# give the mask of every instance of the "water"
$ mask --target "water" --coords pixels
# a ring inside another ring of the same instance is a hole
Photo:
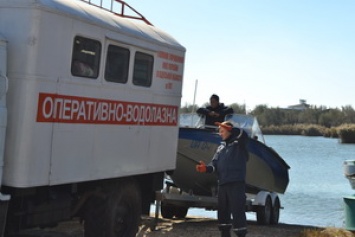
[[[348,180],[344,177],[343,170],[343,160],[355,159],[355,144],[341,144],[338,139],[318,137],[294,136],[270,136],[265,136],[266,144],[272,147],[281,155],[291,168],[289,172],[290,178],[290,182],[285,195],[280,195],[281,205],[285,208],[281,210],[280,219],[281,223],[308,225],[320,226],[343,227],[345,218],[344,213],[343,197],[354,194],[355,190],[352,190]],[[202,209],[190,209],[188,215],[196,215],[216,218],[216,211],[206,211]],[[250,220],[256,220],[255,213],[248,213],[246,217]]]

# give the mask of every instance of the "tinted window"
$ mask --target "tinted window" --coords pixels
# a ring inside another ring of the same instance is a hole
[[[71,71],[72,75],[81,77],[96,78],[98,77],[101,48],[101,45],[99,41],[94,40],[81,37],[76,37],[74,40],[72,60]]]
[[[134,63],[133,84],[141,86],[148,87],[151,85],[152,79],[153,64],[154,60],[153,56],[151,55],[140,52],[136,52],[135,57]]]
[[[108,48],[106,63],[105,72],[105,78],[107,81],[119,83],[126,83],[128,78],[129,62],[130,53],[128,49],[112,45],[111,44]]]

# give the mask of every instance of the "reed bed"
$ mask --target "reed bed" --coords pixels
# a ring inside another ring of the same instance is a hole
[[[293,135],[316,136],[321,136],[333,138],[339,138],[341,143],[355,143],[355,124],[344,124],[337,127],[333,127],[329,128],[315,124],[295,124],[293,125],[283,125],[277,126],[273,125],[266,127],[261,127],[264,134],[269,135]]]

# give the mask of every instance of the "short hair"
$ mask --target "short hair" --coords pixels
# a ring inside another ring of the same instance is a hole
[[[212,99],[214,99],[219,102],[219,96],[215,94],[211,94],[213,95],[209,98]]]

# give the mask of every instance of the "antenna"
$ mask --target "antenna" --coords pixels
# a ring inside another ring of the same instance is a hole
[[[193,101],[191,115],[192,115],[191,118],[192,116],[191,124],[192,122],[191,127],[193,127],[193,114],[195,113],[194,109],[195,111],[195,102],[197,91],[198,81],[196,78],[195,82],[195,86],[194,95]]]

